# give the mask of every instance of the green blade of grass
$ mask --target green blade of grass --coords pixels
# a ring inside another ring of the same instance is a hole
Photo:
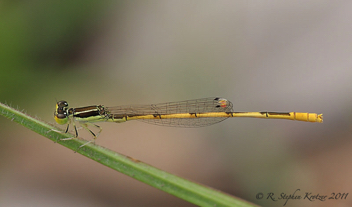
[[[23,113],[4,104],[0,103],[0,114],[32,130],[33,131],[58,143],[106,166],[168,193],[194,204],[201,206],[244,206],[248,207],[256,205],[243,200],[213,189],[176,176],[151,166],[131,157],[120,154],[94,144],[88,144],[81,148],[79,147],[87,142],[84,140],[76,139],[61,141],[59,140],[74,136],[70,134],[60,133],[60,129],[38,120]]]

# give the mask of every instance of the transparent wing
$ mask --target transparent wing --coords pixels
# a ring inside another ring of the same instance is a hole
[[[142,105],[120,106],[116,107],[106,107],[107,111],[117,117],[134,116],[151,115],[151,114],[156,116],[161,115],[175,114],[184,113],[195,113],[218,112],[231,112],[233,106],[231,102],[225,99],[221,98],[214,98],[206,98],[191,100],[176,102],[162,103],[158,104]],[[182,118],[160,119],[137,119],[144,122],[157,125],[179,127],[199,127],[211,125],[222,121],[228,118],[226,117],[207,117],[203,118]]]

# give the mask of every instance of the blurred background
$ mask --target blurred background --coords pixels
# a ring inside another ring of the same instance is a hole
[[[103,132],[95,143],[115,151],[135,158],[166,171],[225,192],[263,206],[284,206],[285,200],[256,199],[257,193],[273,193],[278,198],[280,193],[302,195],[308,193],[331,196],[340,193],[350,193],[346,199],[318,201],[290,200],[285,206],[352,206],[352,167],[350,159],[352,152],[351,107],[352,79],[352,1],[346,1],[217,1],[95,1],[91,0],[35,1],[0,1],[0,101],[5,102],[45,121],[54,124],[53,114],[57,100],[67,100],[72,107],[100,104],[110,106],[167,102],[217,96],[223,97],[233,102],[235,111],[289,111],[323,113],[325,119],[323,124],[280,120],[236,118],[208,127],[190,129],[155,126],[136,121],[119,124],[102,123]],[[59,145],[7,119],[0,117],[0,206],[195,206],[184,201],[101,165]],[[89,137],[82,129],[80,136]]]

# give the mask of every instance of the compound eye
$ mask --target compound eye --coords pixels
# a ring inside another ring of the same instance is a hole
[[[60,124],[66,124],[68,121],[67,113],[66,112],[60,113],[56,113],[55,111],[54,116],[54,118],[57,123]]]
[[[61,101],[57,102],[58,107],[62,108],[67,107],[68,107],[68,103],[65,101]]]
[[[63,119],[67,117],[66,113],[62,113],[64,114],[56,114],[56,117],[59,119]]]

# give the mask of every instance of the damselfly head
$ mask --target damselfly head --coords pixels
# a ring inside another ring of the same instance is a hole
[[[65,101],[58,101],[56,105],[56,109],[54,113],[54,117],[55,121],[59,124],[66,124],[68,121],[68,111],[67,113],[68,107],[68,103]]]

